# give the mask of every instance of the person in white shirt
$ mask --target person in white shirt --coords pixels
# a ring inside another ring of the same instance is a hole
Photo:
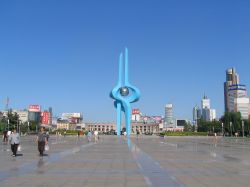
[[[98,139],[98,131],[96,130],[95,129],[94,134],[95,143],[97,143]]]
[[[19,133],[16,132],[16,129],[14,129],[12,134],[9,135],[9,140],[11,144],[11,149],[13,154],[11,155],[14,157],[16,157],[17,150],[20,143],[20,137]]]

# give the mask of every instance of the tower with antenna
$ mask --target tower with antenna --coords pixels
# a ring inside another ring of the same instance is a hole
[[[8,96],[7,95],[6,101],[5,110],[8,111],[9,109],[9,101],[10,101]]]

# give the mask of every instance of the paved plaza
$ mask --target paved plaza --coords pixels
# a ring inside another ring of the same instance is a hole
[[[1,143],[0,148],[0,186],[7,187],[95,187],[103,186],[108,187],[145,187],[149,186],[164,187],[169,186],[178,187],[185,186],[196,187],[214,186],[241,187],[250,186],[250,139],[246,139],[203,137],[169,137],[163,138],[156,136],[142,136],[138,139],[133,136],[128,140],[123,137],[119,138],[115,136],[101,136],[99,142],[96,143],[92,142],[88,143],[86,137],[61,137],[51,136],[50,141],[50,149],[44,157],[39,157],[35,140],[35,136],[26,136],[22,138],[22,150],[16,158],[11,157],[10,146]]]

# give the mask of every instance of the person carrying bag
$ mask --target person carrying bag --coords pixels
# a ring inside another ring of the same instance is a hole
[[[19,133],[16,132],[16,129],[13,129],[13,133],[11,135],[10,133],[9,140],[11,144],[11,149],[13,154],[11,155],[14,157],[16,157],[17,152],[19,144],[20,144],[20,137]]]
[[[37,137],[38,146],[38,150],[40,154],[40,156],[43,156],[43,153],[45,149],[45,145],[49,144],[48,143],[48,138],[46,133],[45,132],[43,127],[41,127]]]

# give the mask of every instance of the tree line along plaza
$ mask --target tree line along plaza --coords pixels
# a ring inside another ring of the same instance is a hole
[[[133,109],[131,113],[131,134],[135,134],[138,129],[141,134],[157,134],[165,132],[181,131],[190,132],[205,132],[209,134],[217,133],[218,135],[231,136],[249,136],[250,126],[249,113],[250,115],[250,105],[246,85],[240,83],[240,79],[234,68],[226,69],[226,80],[224,83],[224,105],[225,111],[224,115],[219,118],[216,115],[216,110],[211,108],[211,102],[208,96],[204,95],[201,100],[201,106],[195,105],[192,110],[193,116],[192,120],[176,118],[174,114],[174,104],[170,103],[165,105],[165,115],[151,116],[143,114],[139,109]],[[18,132],[22,132],[24,134],[37,132],[39,127],[42,126],[51,131],[69,131],[77,133],[79,131],[97,130],[101,133],[110,134],[116,134],[116,124],[113,122],[84,122],[82,113],[78,112],[72,113],[64,113],[59,117],[53,117],[53,111],[51,106],[44,110],[43,111],[41,105],[31,105],[25,110],[10,109],[8,105],[9,99],[8,97],[5,109],[0,111],[0,131],[2,131],[17,128]],[[121,131],[123,132],[127,129],[123,123]]]

